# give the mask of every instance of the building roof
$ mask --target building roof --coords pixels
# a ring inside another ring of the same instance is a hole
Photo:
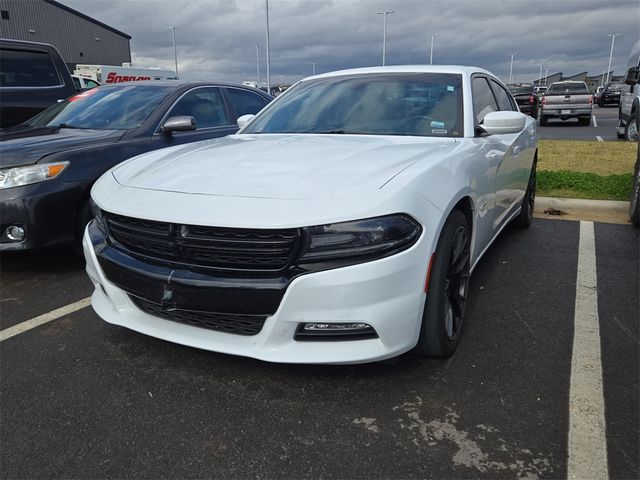
[[[100,26],[129,40],[131,40],[131,36],[104,23],[97,20],[74,9],[59,2],[55,0],[43,0],[46,2],[84,19],[95,24]]]

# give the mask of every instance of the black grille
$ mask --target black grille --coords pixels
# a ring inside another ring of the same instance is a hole
[[[186,225],[146,220],[104,213],[111,243],[115,248],[154,259],[181,265],[210,267],[222,269],[249,270],[281,270],[289,265],[296,251],[300,236],[297,229],[242,229]]]
[[[134,296],[129,296],[135,305],[147,314],[167,320],[173,321],[184,324],[227,333],[249,336],[258,334],[261,330],[267,317],[266,315],[231,314],[223,313],[203,312],[197,311],[173,309],[167,309],[158,304],[147,301]]]

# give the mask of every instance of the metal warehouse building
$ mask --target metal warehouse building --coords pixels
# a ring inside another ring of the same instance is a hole
[[[56,47],[71,70],[79,63],[91,64],[120,65],[125,62],[131,62],[130,40],[131,36],[54,0],[0,0],[0,37],[4,38],[47,43]]]

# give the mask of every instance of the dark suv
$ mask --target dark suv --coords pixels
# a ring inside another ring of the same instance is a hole
[[[0,128],[8,127],[19,124],[32,117],[55,103],[59,100],[63,100],[77,92],[69,72],[59,53],[52,45],[22,41],[0,39],[0,96],[2,100],[0,104]]]
[[[598,101],[598,105],[602,107],[610,105],[619,106],[620,102],[621,92],[625,85],[620,82],[608,82],[605,86],[599,97]]]

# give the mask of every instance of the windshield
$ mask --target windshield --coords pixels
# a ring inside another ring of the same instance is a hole
[[[529,94],[533,93],[533,86],[531,85],[508,85],[508,88],[513,95],[522,95]]]
[[[620,91],[622,88],[623,84],[619,83],[614,83],[616,84],[610,84],[606,87],[606,91]]]
[[[549,87],[547,91],[547,95],[575,94],[588,94],[590,93],[585,83],[565,83],[563,84],[554,84]]]
[[[423,73],[400,73],[345,76],[305,81],[290,89],[245,129],[242,133],[314,133],[429,136],[450,137],[462,136],[462,76],[457,74]]]
[[[61,126],[71,128],[94,129],[130,129],[139,126],[148,118],[158,105],[174,88],[169,87],[146,85],[120,85],[99,87],[80,93],[52,106],[25,123],[35,127],[50,126]]]

